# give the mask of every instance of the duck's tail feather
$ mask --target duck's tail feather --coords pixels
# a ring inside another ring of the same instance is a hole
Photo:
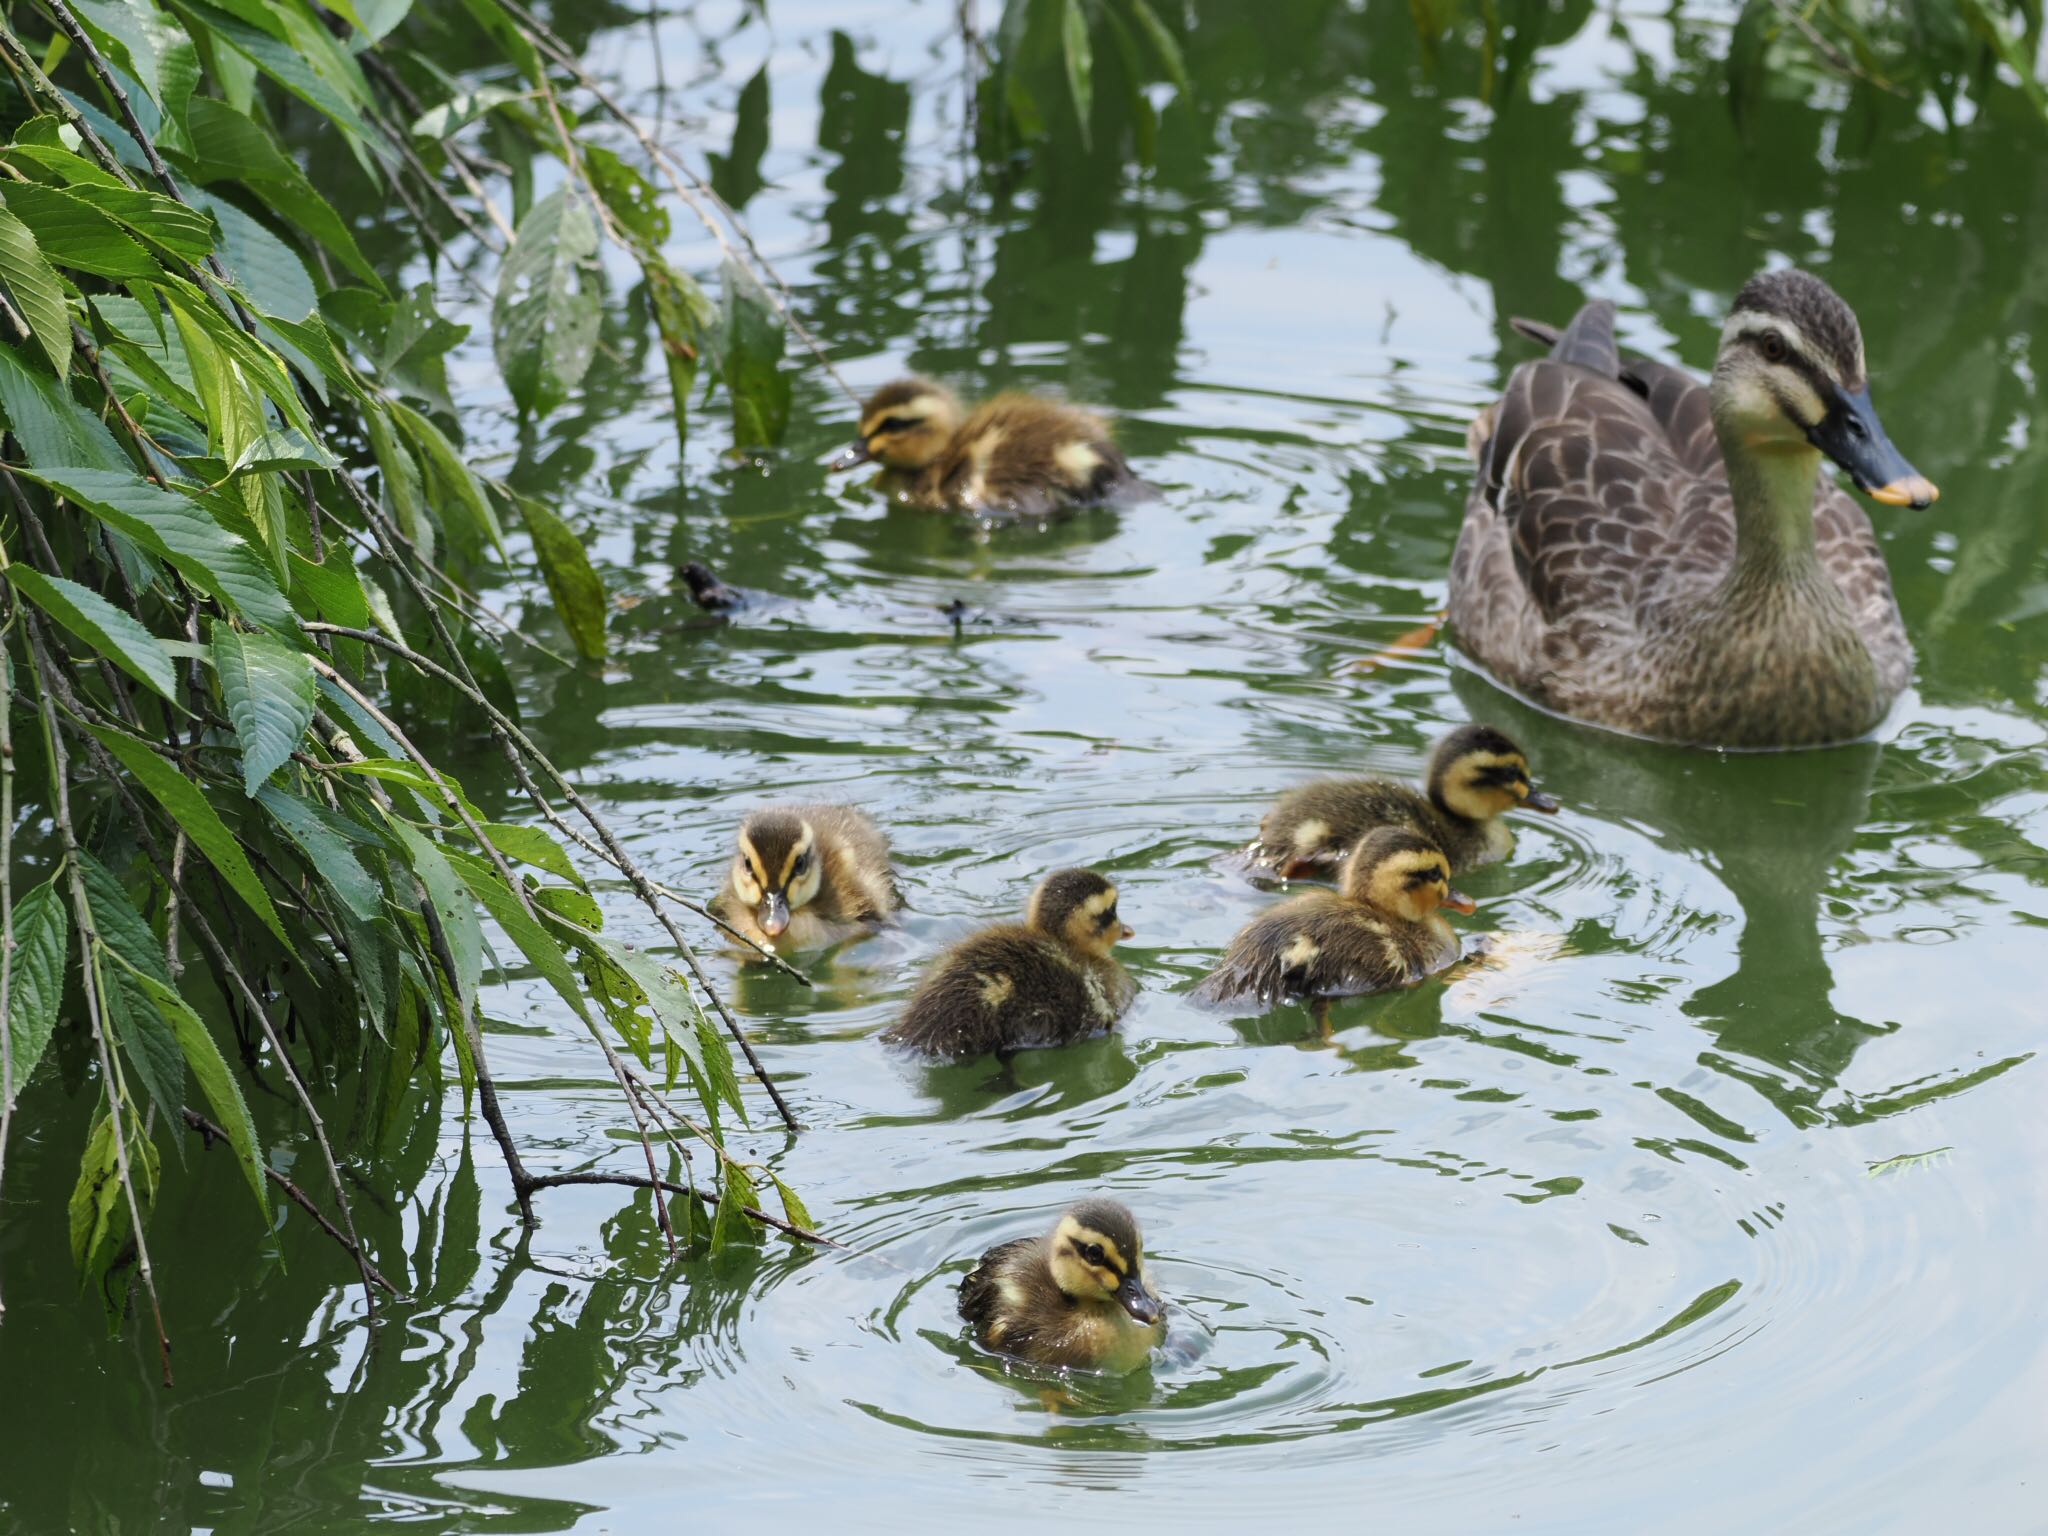
[[[1553,360],[1584,367],[1606,378],[1618,378],[1620,370],[1620,359],[1614,336],[1615,309],[1611,300],[1600,299],[1585,305],[1554,343],[1551,354]]]

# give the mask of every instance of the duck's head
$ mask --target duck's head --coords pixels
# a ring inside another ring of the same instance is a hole
[[[1144,1266],[1140,1228],[1132,1212],[1119,1202],[1099,1198],[1079,1202],[1062,1214],[1048,1242],[1051,1274],[1062,1293],[1073,1301],[1084,1303],[1115,1302],[1139,1325],[1156,1326],[1164,1317],[1166,1306],[1151,1286]]]
[[[873,394],[862,408],[858,437],[827,464],[828,472],[844,471],[870,461],[891,469],[919,470],[937,460],[961,423],[962,413],[958,399],[942,386],[921,377],[911,376],[889,383]]]
[[[1451,887],[1449,862],[1434,842],[1425,836],[1400,828],[1380,828],[1366,835],[1346,859],[1340,890],[1345,897],[1409,922],[1424,922],[1444,906],[1466,915],[1476,910],[1474,901]]]
[[[1820,278],[1789,268],[1756,276],[1742,289],[1724,326],[1712,382],[1712,416],[1724,444],[1732,441],[1755,453],[1815,448],[1845,469],[1861,491],[1884,503],[1924,508],[1938,498],[1938,487],[1916,471],[1890,441],[1869,397],[1860,326],[1847,304]]]
[[[740,900],[755,909],[758,926],[772,939],[786,931],[793,913],[817,896],[824,872],[813,825],[798,811],[768,808],[748,815],[738,832],[736,857],[731,871],[731,885]]]
[[[1058,870],[1046,877],[1033,892],[1026,921],[1033,928],[1088,953],[1107,956],[1118,941],[1134,936],[1135,930],[1119,918],[1117,887],[1103,875],[1091,870],[1074,868]]]
[[[1547,813],[1557,812],[1560,802],[1533,786],[1525,754],[1508,736],[1493,727],[1472,723],[1450,732],[1437,743],[1431,754],[1427,782],[1428,795],[1443,810],[1467,820],[1487,820],[1519,806]]]

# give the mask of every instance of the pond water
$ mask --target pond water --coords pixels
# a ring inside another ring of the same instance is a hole
[[[1197,106],[1167,111],[1157,172],[1139,177],[1059,149],[1001,200],[966,175],[953,5],[781,0],[577,21],[589,63],[696,145],[739,144],[719,174],[856,391],[915,366],[974,391],[1019,382],[1107,405],[1159,502],[986,537],[822,474],[851,414],[830,378],[805,368],[786,454],[735,468],[712,411],[679,461],[657,360],[625,326],[574,408],[523,436],[501,408],[480,454],[577,520],[628,607],[601,674],[508,650],[530,727],[662,878],[709,895],[746,807],[791,795],[856,800],[893,834],[911,909],[901,929],[821,961],[814,990],[721,956],[718,969],[807,1130],[786,1139],[757,1089],[739,1146],[774,1165],[854,1254],[763,1243],[669,1264],[649,1205],[609,1188],[553,1190],[526,1235],[483,1127],[423,1098],[381,1160],[358,1159],[358,1216],[417,1299],[367,1328],[336,1252],[294,1215],[270,1258],[217,1164],[174,1165],[152,1229],[180,1383],[164,1392],[138,1329],[112,1341],[65,1266],[62,1210],[79,1136],[59,1111],[18,1121],[8,1194],[0,1507],[19,1531],[653,1531],[688,1519],[1188,1527],[1377,1521],[1399,1530],[1875,1530],[2039,1528],[2048,1398],[2042,1063],[2048,910],[2048,424],[2036,338],[2048,320],[2048,155],[2019,116],[1948,129],[1903,101],[1834,87],[1759,103],[1738,135],[1721,92],[1725,11],[1565,7],[1518,103],[1493,118],[1463,44],[1431,68],[1403,5],[1204,0],[1187,48]],[[1367,672],[1350,667],[1438,610],[1467,482],[1464,426],[1527,350],[1506,321],[1612,295],[1629,344],[1704,368],[1729,297],[1762,264],[1791,259],[1825,274],[1861,314],[1878,405],[1896,442],[1945,492],[1931,511],[1871,507],[1919,657],[1917,684],[1871,744],[1795,755],[1732,757],[1627,742],[1520,708],[1437,647]],[[1321,771],[1416,772],[1434,735],[1472,717],[1516,734],[1565,813],[1522,820],[1517,856],[1466,881],[1499,962],[1334,1012],[1327,1039],[1299,1008],[1238,1020],[1192,1008],[1186,990],[1266,896],[1214,869],[1280,789]],[[1017,909],[1044,870],[1077,861],[1115,873],[1143,993],[1116,1038],[996,1064],[922,1068],[875,1042],[936,948]],[[1095,1190],[1137,1209],[1176,1335],[1151,1372],[1063,1390],[1007,1374],[961,1339],[952,1292],[975,1255]],[[516,973],[492,994],[492,1051],[513,1128],[540,1169],[631,1168],[638,1159],[601,1061],[539,980]],[[708,627],[670,580],[690,557],[787,601]],[[454,373],[457,399],[498,398],[482,343]],[[282,1104],[258,1100],[283,1155],[311,1158]],[[478,799],[515,804],[481,756],[458,765]],[[652,944],[645,916],[612,888],[613,928]],[[498,593],[550,637],[544,594]],[[937,609],[959,597],[977,612],[957,637]]]

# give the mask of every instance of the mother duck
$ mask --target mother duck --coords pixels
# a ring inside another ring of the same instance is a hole
[[[1823,454],[1845,469],[1861,491],[1887,504],[1926,508],[1939,493],[1891,444],[1869,398],[1861,333],[1853,312],[1825,282],[1804,272],[1782,269],[1750,280],[1725,323],[1710,385],[1670,366],[1617,353],[1611,302],[1589,303],[1564,331],[1518,319],[1517,329],[1551,345],[1550,356],[1520,365],[1502,398],[1475,420],[1469,441],[1479,469],[1452,564],[1449,615],[1459,643],[1505,685],[1558,712],[1624,732],[1697,745],[1749,748],[1813,746],[1850,740],[1875,728],[1910,677],[1911,654],[1884,560],[1864,511],[1820,471]]]

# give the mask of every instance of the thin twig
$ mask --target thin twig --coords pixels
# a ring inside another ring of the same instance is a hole
[[[539,1189],[578,1185],[608,1185],[655,1189],[664,1193],[692,1196],[715,1207],[720,1197],[689,1186],[634,1174],[587,1172],[542,1175],[535,1179],[532,1188]],[[742,1214],[764,1225],[807,1242],[847,1250],[849,1245],[810,1229],[802,1227],[755,1207],[741,1206]]]
[[[412,1298],[389,1281],[367,1257],[357,1242],[337,1227],[296,1183],[265,1163],[263,1173],[353,1257],[372,1280],[396,1300],[409,1302]],[[204,1145],[209,1148],[216,1142],[226,1142],[230,1139],[224,1128],[188,1106],[183,1109],[183,1118],[188,1126],[202,1135]]]

